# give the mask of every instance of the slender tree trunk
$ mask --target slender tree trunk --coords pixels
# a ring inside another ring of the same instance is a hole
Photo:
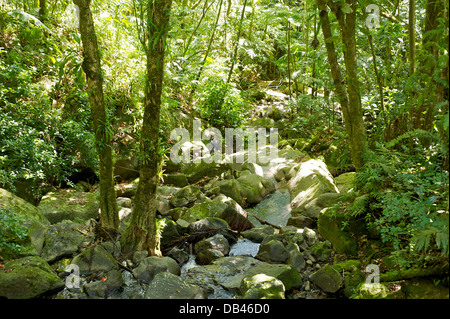
[[[408,27],[409,43],[409,61],[410,75],[413,75],[415,71],[415,17],[415,0],[409,0],[409,23]]]
[[[88,90],[88,94],[90,103],[94,129],[99,158],[100,182],[100,195],[99,199],[100,209],[100,225],[107,231],[109,229],[118,230],[119,220],[114,187],[112,154],[111,131],[106,115],[106,107],[103,92],[103,80],[101,70],[101,64],[97,41],[92,14],[90,8],[90,0],[74,0],[74,3],[79,7],[80,17],[80,30],[83,47],[84,60],[82,66],[86,75]]]
[[[199,72],[198,72],[192,88],[189,94],[187,102],[188,105],[191,105],[192,99],[196,89],[198,81],[199,81],[205,64],[212,47],[212,44],[215,38],[215,34],[218,24],[222,7],[223,0],[220,0],[218,12],[216,19],[210,39],[209,43],[200,67]]]
[[[145,48],[147,60],[147,69],[144,102],[144,115],[140,141],[140,169],[139,182],[135,199],[135,207],[133,211],[130,224],[122,239],[124,253],[131,253],[137,250],[146,250],[152,255],[158,255],[158,244],[156,234],[156,190],[158,182],[158,169],[160,161],[158,142],[159,138],[160,113],[166,39],[168,32],[172,0],[148,0],[147,5],[147,39],[149,39],[145,44]]]
[[[227,84],[228,83],[230,82],[234,66],[236,62],[238,49],[239,45],[239,41],[241,36],[243,20],[244,20],[246,4],[247,4],[247,0],[244,0],[244,2],[242,10],[239,24],[238,28],[237,39],[236,37],[234,52],[232,57],[232,61],[229,72],[227,80]]]
[[[358,171],[364,164],[365,138],[365,130],[363,124],[358,80],[357,77],[356,52],[355,29],[356,10],[354,0],[346,0],[352,9],[352,13],[344,14],[337,5],[332,8],[338,20],[341,30],[341,35],[345,48],[344,55],[347,77],[347,91],[345,89],[333,41],[331,41],[332,34],[326,6],[327,0],[317,0],[317,4],[320,11],[320,16],[327,52],[329,62],[336,91],[342,110],[346,129],[348,136],[351,155],[353,164]]]
[[[372,35],[370,34],[370,30],[367,30],[367,34],[371,50],[372,57],[374,66],[374,72],[377,79],[378,87],[379,88],[380,100],[381,109],[384,113],[384,101],[383,82],[382,75],[378,72],[377,61],[374,47]]]
[[[288,20],[287,25],[287,39],[288,49],[287,53],[288,59],[288,84],[289,98],[292,99],[291,84],[291,48],[290,41],[291,43],[290,32],[290,23]]]
[[[208,0],[205,0],[204,6],[202,12],[202,14],[198,23],[196,27],[192,33],[191,34],[187,42],[183,51],[183,56],[185,56],[194,36],[195,36],[200,26],[204,19],[207,12],[211,6],[214,2],[210,2],[212,3],[208,6]]]

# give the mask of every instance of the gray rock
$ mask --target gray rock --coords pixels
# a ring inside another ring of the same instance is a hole
[[[261,243],[266,236],[271,235],[275,233],[275,229],[272,227],[268,225],[264,225],[262,226],[256,227],[252,229],[248,230],[245,231],[241,233],[243,237],[257,243]]]
[[[186,273],[186,277],[189,282],[197,283],[203,287],[213,290],[218,284],[228,291],[236,293],[240,290],[241,283],[244,277],[259,274],[265,274],[276,278],[282,282],[288,292],[301,287],[302,283],[302,279],[297,270],[290,265],[272,264],[260,261],[252,257],[246,256],[230,256],[216,259],[211,265],[199,266],[192,268]]]
[[[127,208],[131,208],[132,206],[132,202],[131,198],[123,197],[118,197],[116,200],[117,205],[123,207]]]
[[[306,268],[306,263],[305,259],[303,255],[300,251],[298,246],[294,243],[290,243],[286,248],[289,252],[289,258],[287,262],[287,263],[291,265],[300,273]]]
[[[185,251],[184,250],[177,247],[173,247],[167,254],[167,256],[173,258],[180,266],[187,262],[189,259],[189,254]]]
[[[224,255],[221,251],[214,249],[209,248],[201,250],[198,254],[197,252],[196,260],[197,264],[202,265],[206,265],[212,263],[213,261],[218,259],[224,257]]]
[[[83,288],[87,295],[91,298],[107,298],[111,294],[123,288],[124,282],[121,273],[117,270],[111,270],[104,275],[101,280],[93,281],[84,285]]]
[[[82,246],[87,246],[90,241],[94,238],[94,234],[88,232],[83,226],[82,224],[66,220],[50,226],[49,226],[45,235],[45,241],[42,248],[41,256],[49,263],[64,257],[71,257],[79,251]],[[91,235],[91,237],[87,237],[78,230],[80,230]]]
[[[312,218],[302,215],[298,216],[294,216],[290,217],[287,223],[288,227],[290,225],[294,226],[298,228],[302,228],[306,227],[311,228],[315,225],[316,222]]]
[[[221,234],[216,234],[216,235],[200,241],[195,244],[194,249],[196,253],[197,253],[205,249],[214,249],[220,251],[223,255],[224,256],[228,254],[230,250],[230,246],[227,239]]]
[[[310,278],[311,278],[312,282],[325,292],[330,293],[334,293],[338,291],[343,283],[343,279],[340,273],[331,266],[330,265],[326,265],[312,274]]]
[[[290,255],[286,248],[284,247],[283,243],[277,240],[272,240],[268,242],[261,244],[256,258],[266,262],[275,263],[284,263],[289,259]]]
[[[149,283],[157,273],[164,272],[170,272],[176,275],[180,274],[181,270],[179,266],[176,261],[169,257],[158,257],[152,256],[144,259],[133,271],[133,276],[141,282],[144,283]]]
[[[118,265],[116,261],[108,251],[100,245],[96,245],[86,249],[80,254],[74,257],[71,264],[75,264],[79,266],[80,273],[82,275],[100,272],[107,272],[114,269],[116,270],[118,269]]]
[[[162,272],[155,275],[153,279],[148,286],[146,290],[144,298],[147,299],[206,299],[206,292],[200,287],[196,285],[189,284],[184,280],[180,277],[168,272]]]
[[[133,260],[132,260],[134,265],[139,265],[141,261],[148,257],[148,251],[144,250],[142,251],[136,251],[133,256]]]

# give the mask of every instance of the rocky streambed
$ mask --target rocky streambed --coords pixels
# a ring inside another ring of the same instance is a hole
[[[351,190],[353,173],[346,173],[333,178],[323,160],[312,158],[298,150],[287,147],[278,150],[278,156],[267,163],[248,161],[248,154],[244,154],[245,163],[191,163],[184,166],[166,167],[164,182],[157,190],[158,227],[160,234],[161,257],[149,256],[146,251],[136,251],[131,259],[121,253],[120,236],[109,241],[97,240],[96,227],[99,207],[95,199],[97,191],[77,189],[58,190],[47,194],[36,207],[5,190],[0,189],[0,208],[6,209],[22,221],[26,231],[20,239],[21,248],[13,251],[0,251],[0,297],[13,298],[37,298],[79,299],[92,298],[135,299],[180,298],[188,299],[213,298],[219,299],[242,298],[255,299],[344,298],[415,298],[416,281],[399,281],[393,273],[386,274],[387,282],[379,284],[366,283],[367,275],[360,253],[361,243],[356,238],[370,232],[364,222],[341,215],[329,209]],[[116,188],[121,223],[119,233],[123,232],[129,223],[138,181],[120,183]],[[421,279],[420,288],[436,296],[448,296],[448,289],[440,290]],[[343,227],[343,219],[349,227]]]

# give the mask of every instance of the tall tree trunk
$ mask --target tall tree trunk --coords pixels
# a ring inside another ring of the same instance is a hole
[[[287,60],[288,66],[288,84],[289,98],[292,99],[291,84],[291,43],[290,28],[290,23],[288,20],[287,25],[287,39],[286,39],[288,47],[287,55],[288,61]]]
[[[156,190],[158,182],[158,171],[160,160],[158,143],[159,137],[160,113],[166,39],[168,32],[172,0],[147,0],[147,33],[145,47],[147,62],[144,103],[144,115],[140,141],[140,169],[139,182],[135,199],[135,205],[132,215],[130,224],[122,239],[124,253],[131,253],[137,250],[146,250],[152,255],[158,255],[158,244],[156,234]]]
[[[41,21],[44,22],[46,21],[47,17],[47,0],[39,0],[39,16]]]
[[[103,92],[103,79],[101,71],[101,63],[97,40],[92,15],[90,8],[90,0],[74,0],[74,3],[79,7],[80,23],[80,30],[83,47],[84,60],[82,66],[86,76],[88,92],[95,135],[99,158],[100,182],[100,195],[99,199],[100,209],[100,224],[105,230],[112,229],[117,231],[119,226],[119,220],[114,187],[112,154],[111,131],[106,114],[106,107]]]
[[[409,61],[410,75],[413,75],[415,71],[415,17],[415,0],[409,0],[409,23],[408,27],[409,43]]]
[[[328,0],[316,0],[320,13],[320,17],[322,24],[322,28],[326,45],[327,53],[333,80],[343,114],[346,129],[348,136],[352,162],[357,170],[362,167],[364,163],[365,139],[365,131],[363,123],[358,79],[357,76],[355,26],[356,13],[355,0],[346,0],[352,10],[351,13],[344,14],[338,5],[332,4],[332,9],[338,20],[341,30],[341,36],[345,49],[344,56],[347,78],[347,90],[345,90],[340,69],[337,58],[333,41],[331,40],[332,34],[326,6]]]

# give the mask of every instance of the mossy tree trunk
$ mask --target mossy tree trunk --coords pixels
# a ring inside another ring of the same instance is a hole
[[[99,199],[100,209],[100,225],[107,230],[109,229],[118,230],[119,220],[114,185],[111,134],[111,129],[106,114],[106,106],[103,93],[103,79],[101,71],[101,62],[92,14],[90,7],[90,0],[74,0],[74,3],[79,7],[80,27],[80,31],[83,47],[83,54],[84,60],[82,66],[86,76],[91,111],[99,159],[100,183],[100,195]]]
[[[346,12],[341,11],[341,6],[337,3],[331,3],[327,0],[316,0],[320,14],[328,59],[336,92],[342,109],[345,125],[348,136],[352,162],[357,170],[363,166],[364,162],[364,155],[366,144],[365,129],[363,123],[361,102],[359,86],[357,74],[355,30],[356,10],[355,0],[346,0],[347,8]],[[332,38],[332,33],[328,15],[327,4],[337,18],[340,28],[342,41],[344,45],[344,57],[346,72],[347,87],[345,87]],[[349,7],[352,12],[347,12]]]
[[[157,255],[158,251],[156,232],[156,190],[158,182],[158,169],[160,161],[158,142],[159,134],[161,99],[163,80],[164,61],[166,42],[166,37],[168,32],[172,0],[148,0],[146,7],[146,27],[141,29],[145,34],[141,35],[142,43],[146,52],[147,64],[144,103],[144,115],[140,141],[140,152],[139,156],[140,166],[139,182],[135,199],[135,205],[130,224],[122,239],[124,253],[131,253],[137,250],[147,250],[150,255]]]

